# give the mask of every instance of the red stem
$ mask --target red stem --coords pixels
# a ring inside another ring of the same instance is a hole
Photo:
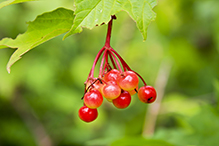
[[[123,72],[120,64],[118,60],[111,50],[111,48],[109,51],[114,59],[118,67],[120,72],[122,73]]]
[[[104,52],[101,62],[99,74],[99,78],[102,78],[103,71],[103,67],[104,61],[105,59],[105,63],[106,62],[105,58],[106,60],[106,56],[108,51],[109,50],[105,49]]]
[[[114,15],[110,17],[112,18],[111,19],[108,24],[108,29],[107,33],[106,40],[104,47],[99,51],[95,59],[92,67],[87,79],[85,83],[88,83],[86,82],[90,79],[88,78],[94,78],[94,70],[97,62],[103,52],[106,48],[110,48],[110,42],[112,27],[112,23],[113,19],[116,19],[116,16]]]
[[[117,69],[116,65],[112,56],[110,52],[109,55],[114,68]]]
[[[132,70],[134,72],[136,73],[134,74],[137,74],[142,81],[145,87],[146,86],[147,86],[146,82],[144,80],[138,73]]]
[[[106,56],[105,61],[105,62],[103,70],[104,72],[106,68],[108,71],[109,69],[108,57],[109,51],[107,51],[105,58]]]
[[[103,66],[103,71],[102,75],[103,75],[105,70],[109,70],[109,67],[107,62],[105,60],[104,68]]]
[[[106,48],[110,48],[110,41],[112,28],[113,16],[112,18],[109,22],[108,25],[108,29],[106,39],[105,46]]]
[[[136,73],[142,81],[145,87],[147,85],[143,78],[136,72],[132,70],[122,58],[113,48],[109,49],[113,51],[111,52],[114,52],[120,60],[120,61],[122,64],[124,68],[124,69],[124,71],[126,67],[129,71],[132,71]],[[125,67],[124,67],[124,66],[125,66]]]
[[[123,67],[123,70],[126,71],[126,67],[129,71],[128,67],[129,69],[129,67],[121,57],[121,55],[120,57],[118,53],[114,53],[117,52],[111,48],[112,50],[111,49],[112,53],[113,53],[118,57]]]
[[[87,79],[85,83],[88,83],[86,82],[90,79],[88,78],[93,78],[94,76],[94,71],[96,64],[104,50],[105,50],[105,47],[103,47],[98,53],[95,59],[92,67]]]
[[[119,59],[124,68],[125,71],[127,67],[128,70],[132,70],[123,59],[113,48],[110,48],[111,51],[116,54],[116,55]]]

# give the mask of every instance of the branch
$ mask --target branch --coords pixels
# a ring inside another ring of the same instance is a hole
[[[157,99],[154,103],[150,105],[148,109],[145,117],[145,121],[142,134],[145,137],[149,136],[153,136],[155,129],[156,122],[157,118],[160,108],[162,99],[164,95],[165,88],[170,74],[170,70],[171,70],[172,64],[168,59],[168,61],[166,60],[161,63],[161,64],[155,84],[155,89],[156,89],[158,94],[157,95]]]

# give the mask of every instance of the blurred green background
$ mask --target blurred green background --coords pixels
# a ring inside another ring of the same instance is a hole
[[[62,42],[63,35],[53,39],[35,48],[26,54],[16,63],[12,66],[10,75],[6,70],[6,64],[14,49],[0,49],[0,145],[30,146],[35,145],[47,146],[54,145],[60,146],[65,145],[133,145],[165,145],[175,145],[179,146],[192,145],[214,146],[218,145],[219,129],[219,15],[219,0],[159,0],[154,10],[157,14],[156,21],[152,22],[148,29],[148,36],[145,42],[135,24],[125,12],[118,13],[113,25],[112,40],[111,45],[123,57],[133,70],[141,74],[148,84],[155,86],[158,92],[158,99],[155,103],[148,105],[141,103],[135,94],[131,104],[127,109],[119,110],[105,100],[103,105],[98,109],[99,115],[94,122],[87,124],[78,118],[78,109],[84,104],[81,100],[84,90],[84,84],[98,50],[104,45],[107,26],[105,25],[90,30],[84,29],[82,33],[71,36]],[[67,8],[73,9],[73,0],[54,0],[52,1],[39,1],[13,5],[0,9],[0,39],[7,37],[15,38],[19,33],[23,33],[27,28],[26,22],[35,20],[36,16],[47,11],[51,11],[61,6]],[[144,85],[140,81],[140,86]]]

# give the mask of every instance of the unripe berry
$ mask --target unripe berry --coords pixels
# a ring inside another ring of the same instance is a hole
[[[111,99],[113,99],[117,98],[121,93],[121,88],[114,82],[108,82],[103,86],[102,90],[102,94],[105,98],[113,100]]]
[[[90,86],[92,82],[90,79],[85,85],[85,91],[89,92],[88,91],[90,90]]]
[[[108,102],[112,102],[113,99],[106,98]]]
[[[121,74],[118,80],[118,84],[123,90],[128,91],[134,90],[138,85],[139,81],[138,76],[132,71],[126,71],[122,74]]]
[[[97,89],[101,94],[103,86],[103,85],[104,84],[100,83],[100,81],[98,81],[94,84],[93,85],[94,89]]]
[[[78,114],[81,120],[86,121],[84,122],[89,122],[93,121],[97,118],[98,114],[98,113],[97,109],[91,109],[86,106],[83,106],[79,109]]]
[[[122,92],[119,97],[118,97],[112,101],[115,107],[122,109],[123,109],[129,106],[129,105],[131,101],[131,96],[128,91],[122,91]]]
[[[95,89],[90,90],[89,92],[85,93],[84,98],[84,104],[88,107],[93,109],[97,108],[102,105],[103,99],[102,94],[97,90]]]
[[[128,91],[130,95],[133,95],[137,93],[138,91],[138,85],[136,88],[130,91]]]
[[[156,90],[151,86],[144,86],[140,88],[138,92],[138,97],[140,100],[141,101],[144,103],[151,103],[155,101],[156,97]]]

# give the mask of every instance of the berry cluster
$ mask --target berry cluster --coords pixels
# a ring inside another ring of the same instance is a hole
[[[136,72],[131,69],[123,59],[110,45],[110,40],[112,24],[113,16],[108,25],[108,31],[105,45],[98,53],[94,61],[93,65],[86,81],[85,82],[85,92],[82,98],[84,101],[84,106],[81,107],[78,112],[80,119],[86,122],[90,122],[96,119],[98,115],[97,108],[101,106],[103,102],[103,97],[105,97],[108,101],[113,103],[114,106],[120,109],[124,109],[124,108],[128,107],[131,102],[131,95],[138,93],[139,100],[145,103],[151,103],[155,101],[156,97],[156,91],[152,86],[148,86],[142,77]],[[102,55],[99,72],[99,75],[96,79],[94,76],[94,70],[97,63]],[[144,86],[138,89],[139,79],[140,78],[144,84]]]

